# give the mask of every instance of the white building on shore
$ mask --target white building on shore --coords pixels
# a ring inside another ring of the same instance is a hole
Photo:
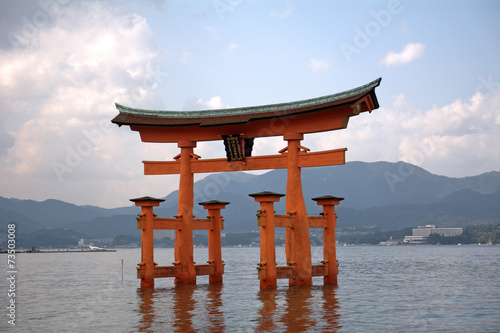
[[[412,236],[405,236],[403,242],[406,244],[427,244],[427,238],[432,234],[438,234],[445,237],[462,235],[463,231],[463,228],[438,228],[434,225],[427,225],[425,226],[420,226],[417,228],[412,229]]]

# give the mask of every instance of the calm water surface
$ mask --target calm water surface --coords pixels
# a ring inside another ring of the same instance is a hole
[[[26,332],[328,332],[500,332],[500,246],[355,246],[337,248],[340,270],[338,287],[323,287],[321,278],[314,278],[314,287],[287,287],[287,280],[279,280],[279,289],[272,291],[260,291],[256,267],[259,257],[259,248],[223,248],[223,258],[226,263],[223,286],[215,287],[208,285],[208,277],[199,277],[197,286],[174,287],[173,279],[156,279],[155,290],[140,290],[135,268],[140,259],[140,249],[126,249],[113,253],[17,254],[18,273],[16,284],[16,327],[8,326],[5,306],[1,317],[0,330]],[[162,265],[170,265],[173,261],[173,249],[155,249],[155,261]],[[207,249],[196,248],[195,261],[203,264],[207,259]],[[7,280],[0,279],[1,300],[7,300]],[[321,248],[313,248],[313,263],[320,263],[322,256]],[[277,248],[278,264],[284,265],[284,248]],[[7,275],[7,255],[0,255],[2,271]],[[122,281],[122,258],[124,265]]]

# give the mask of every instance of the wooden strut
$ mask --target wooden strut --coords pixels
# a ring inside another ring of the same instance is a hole
[[[153,206],[158,206],[162,199],[147,197],[143,198],[131,199],[137,206],[141,206],[142,211],[137,218],[137,228],[141,230],[141,263],[138,264],[137,271],[137,277],[141,279],[141,287],[154,287],[154,279],[158,278],[173,277],[177,279],[181,279],[187,275],[183,271],[183,265],[188,266],[191,262],[196,277],[200,275],[209,275],[209,284],[218,284],[222,283],[222,276],[224,272],[224,265],[221,254],[221,232],[223,229],[223,219],[219,212],[229,203],[215,200],[201,203],[208,211],[208,215],[206,219],[193,219],[191,224],[192,230],[208,230],[208,238],[209,249],[207,264],[201,264],[195,265],[192,261],[187,263],[183,262],[186,256],[179,256],[171,266],[158,266],[154,261],[154,247],[153,230],[170,230],[185,231],[186,222],[183,215],[178,215],[174,218],[158,218],[153,212]],[[186,254],[185,247],[177,249],[179,253]],[[175,283],[187,283],[184,279]]]
[[[278,202],[282,194],[265,191],[260,193],[250,194],[256,201],[260,203],[260,208],[257,215],[260,229],[260,244],[261,254],[260,261],[257,268],[261,288],[276,288],[277,284],[277,279],[289,279],[295,283],[300,273],[300,267],[297,260],[287,260],[287,266],[276,266],[274,227],[283,227],[292,230],[296,228],[297,224],[297,216],[296,211],[288,212],[287,216],[274,214],[274,202]],[[324,284],[337,284],[338,264],[336,259],[335,238],[336,219],[335,208],[343,198],[339,198],[330,196],[326,196],[318,198],[313,198],[318,204],[323,206],[323,211],[320,216],[307,216],[307,228],[323,228],[323,249],[324,257],[320,265],[311,265],[307,273],[311,278],[315,276],[323,276]],[[294,257],[300,260],[304,260],[301,258]]]

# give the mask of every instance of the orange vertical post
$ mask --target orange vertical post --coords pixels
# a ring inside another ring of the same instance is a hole
[[[261,192],[248,195],[253,197],[255,201],[260,203],[260,210],[258,215],[258,223],[260,227],[260,257],[259,270],[260,288],[277,288],[276,258],[275,247],[275,233],[274,202],[277,202],[285,195],[268,191]]]
[[[285,133],[284,140],[288,141],[287,176],[286,199],[286,209],[287,213],[293,213],[295,220],[294,228],[287,228],[286,233],[286,252],[288,265],[295,267],[295,278],[289,279],[289,285],[312,285],[312,273],[311,252],[309,230],[307,218],[307,212],[303,195],[301,177],[301,171],[298,160],[299,160],[300,142],[303,138],[303,134],[297,133]]]
[[[208,230],[208,256],[209,258],[208,263],[214,266],[214,273],[209,276],[209,284],[219,284],[223,282],[223,276],[224,270],[221,249],[221,231],[223,228],[222,222],[223,222],[220,210],[226,208],[224,207],[230,203],[228,202],[214,200],[198,203],[208,210],[208,217],[213,223],[213,228]]]
[[[324,284],[337,284],[338,266],[336,256],[336,243],[335,236],[336,220],[335,205],[338,205],[343,198],[328,195],[320,197],[314,198],[312,200],[316,201],[318,205],[323,205],[323,215],[326,219],[326,225],[323,229],[323,249],[324,257],[323,261],[326,266],[327,264],[327,275],[324,276]]]
[[[197,143],[189,140],[182,140],[178,142],[178,147],[181,148],[180,159],[180,176],[178,202],[178,213],[177,217],[182,220],[182,229],[176,231],[174,252],[175,260],[175,264],[180,266],[179,274],[175,279],[174,284],[196,284],[196,275],[193,257],[193,220],[194,182],[194,176],[191,169],[191,160],[193,157],[193,149]]]
[[[139,264],[139,268],[144,267],[144,274],[141,278],[141,287],[154,287],[154,269],[155,265],[154,260],[154,229],[153,222],[154,220],[153,207],[158,205],[165,200],[159,199],[148,196],[129,200],[135,203],[135,205],[141,207],[141,215],[143,223],[141,223],[141,263]]]

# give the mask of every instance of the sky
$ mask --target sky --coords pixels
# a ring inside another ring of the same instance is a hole
[[[466,177],[500,169],[500,7],[500,2],[480,0],[428,1],[266,1],[262,0],[150,1],[0,0],[0,197],[37,200],[56,199],[80,205],[94,205],[110,208],[130,205],[129,199],[145,195],[163,197],[178,187],[178,176],[144,176],[142,160],[170,160],[180,152],[175,144],[142,143],[138,133],[109,122],[118,114],[114,102],[136,108],[184,111],[261,105],[294,101],[337,93],[360,86],[380,77],[382,81],[376,92],[381,108],[352,118],[346,130],[306,135],[302,145],[315,151],[348,147],[346,161],[405,161],[435,174],[451,177]],[[253,155],[274,154],[286,145],[282,138],[257,139]],[[200,142],[194,152],[204,158],[224,157],[222,142]]]

